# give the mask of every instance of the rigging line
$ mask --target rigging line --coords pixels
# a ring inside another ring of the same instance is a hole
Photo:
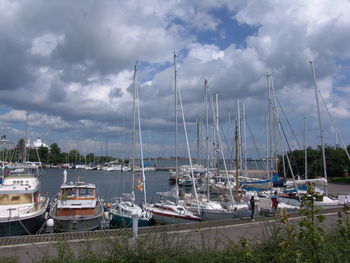
[[[21,221],[19,218],[18,221],[22,226],[27,233],[28,234],[30,235],[31,234]]]
[[[293,163],[297,165],[294,166],[296,166],[297,174],[299,174],[300,176],[300,174],[297,164],[296,158],[291,149],[289,142],[288,142],[286,134],[283,127],[281,123],[279,122],[280,129],[281,129],[286,143],[291,154],[291,158]],[[286,155],[288,154],[286,151]]]
[[[219,124],[221,130],[223,134],[224,140],[228,149],[229,153],[230,156],[232,153],[230,149],[229,143],[227,139],[227,137],[223,128],[222,123]]]
[[[293,136],[295,139],[298,145],[299,149],[302,149],[302,147],[301,147],[297,137],[294,132],[293,128],[292,128],[290,123],[281,104],[276,94],[275,93],[275,97],[278,104],[282,112],[282,113],[286,120],[291,131]]]
[[[261,160],[262,158],[260,154],[260,150],[259,152],[256,141],[254,136],[253,135],[252,131],[248,122],[246,122],[250,136],[251,136],[253,143],[255,149],[259,159]],[[258,168],[257,162],[255,160],[256,166]],[[267,170],[266,163],[266,162],[264,162],[266,168]]]
[[[331,121],[332,125],[336,132],[336,133],[338,136],[341,142],[346,153],[349,160],[350,160],[350,157],[344,142],[341,135],[338,130],[332,117],[327,106],[323,97],[319,89],[318,91],[323,103],[325,106],[327,112]]]

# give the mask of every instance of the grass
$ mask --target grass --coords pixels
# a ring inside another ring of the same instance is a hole
[[[335,177],[331,178],[331,182],[334,183],[339,183],[350,184],[350,176],[346,177]]]
[[[168,263],[177,262],[232,262],[255,263],[270,262],[303,263],[350,262],[350,209],[346,206],[340,213],[336,224],[331,227],[324,228],[322,223],[325,218],[318,213],[318,208],[313,205],[317,195],[311,188],[303,199],[304,206],[302,210],[304,217],[297,225],[289,223],[287,214],[282,215],[281,224],[267,225],[262,235],[254,239],[241,238],[238,242],[233,242],[226,236],[215,231],[209,233],[210,237],[204,236],[203,232],[198,229],[193,231],[200,235],[200,241],[192,242],[192,233],[184,234],[170,234],[165,231],[156,235],[140,236],[136,241],[127,236],[121,236],[115,239],[104,238],[101,242],[87,241],[76,247],[71,247],[70,243],[63,241],[56,245],[56,255],[49,254],[43,251],[43,255],[31,260],[38,263],[64,263],[121,262],[125,263],[142,262]],[[15,258],[3,258],[0,262],[16,262]]]

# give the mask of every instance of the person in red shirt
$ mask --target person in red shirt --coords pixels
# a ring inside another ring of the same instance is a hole
[[[274,217],[276,216],[276,212],[278,208],[278,202],[277,191],[275,191],[273,196],[271,197],[272,205],[272,210]]]

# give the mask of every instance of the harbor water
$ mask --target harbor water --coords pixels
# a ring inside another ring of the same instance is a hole
[[[95,170],[75,169],[67,169],[67,182],[76,182],[78,179],[83,182],[95,184],[97,189],[100,193],[106,202],[111,202],[112,199],[120,196],[124,193],[130,193],[132,188],[132,174],[130,172]],[[168,181],[169,175],[169,171],[157,171],[155,172],[145,172],[146,180],[147,202],[155,202],[159,197],[155,194],[158,192],[162,192],[169,191],[173,186],[169,185]],[[40,178],[41,186],[41,192],[47,192],[52,199],[58,192],[63,181],[63,175],[64,169],[48,168],[44,168]],[[162,160],[157,162],[157,167],[175,167],[175,160]],[[136,201],[140,205],[143,201],[143,193],[135,189]],[[255,168],[255,162],[249,162],[247,167]],[[141,172],[135,172],[135,186],[138,175],[142,177]],[[184,160],[179,160],[179,165],[188,164],[188,161]]]

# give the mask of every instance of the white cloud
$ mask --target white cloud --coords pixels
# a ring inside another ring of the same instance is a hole
[[[32,44],[31,51],[33,54],[38,55],[47,56],[51,54],[58,44],[63,44],[64,42],[64,35],[57,35],[50,33],[37,37],[36,37],[32,40]]]
[[[130,117],[132,96],[129,91],[133,75],[133,62],[140,60],[139,72],[141,104],[141,115],[147,128],[164,129],[170,128],[173,112],[173,84],[172,54],[174,50],[179,54],[178,65],[179,80],[187,119],[191,122],[203,112],[204,80],[207,79],[212,92],[219,92],[220,111],[226,114],[234,111],[235,99],[246,99],[248,114],[258,123],[263,123],[266,109],[266,73],[273,72],[275,77],[275,89],[291,119],[298,120],[304,114],[316,118],[314,94],[309,59],[314,61],[319,87],[334,118],[350,119],[348,82],[337,88],[340,67],[338,59],[347,60],[350,55],[350,19],[350,3],[344,0],[334,1],[329,0],[313,1],[245,1],[234,3],[230,1],[134,1],[122,2],[106,1],[85,3],[65,1],[49,4],[45,1],[29,2],[3,1],[0,5],[0,12],[8,18],[9,28],[0,26],[0,33],[3,37],[5,50],[0,48],[0,55],[19,54],[16,58],[10,57],[5,61],[15,61],[10,70],[0,65],[0,76],[8,76],[13,80],[20,80],[27,72],[32,78],[9,82],[17,89],[15,94],[11,88],[2,92],[2,103],[12,110],[0,116],[4,122],[22,122],[26,111],[33,112],[33,127],[44,125],[55,131],[78,132],[80,128],[85,134],[116,134],[120,132],[121,119]],[[247,38],[244,46],[233,43],[223,50],[209,39],[204,37],[208,32],[218,38],[225,36],[225,42],[232,38],[230,31],[218,31],[218,26],[225,21],[217,15],[221,7],[226,9],[238,23],[257,26],[257,31]],[[22,71],[17,70],[17,65],[23,65]],[[11,86],[6,81],[1,87]],[[13,45],[16,49],[10,50]]]

